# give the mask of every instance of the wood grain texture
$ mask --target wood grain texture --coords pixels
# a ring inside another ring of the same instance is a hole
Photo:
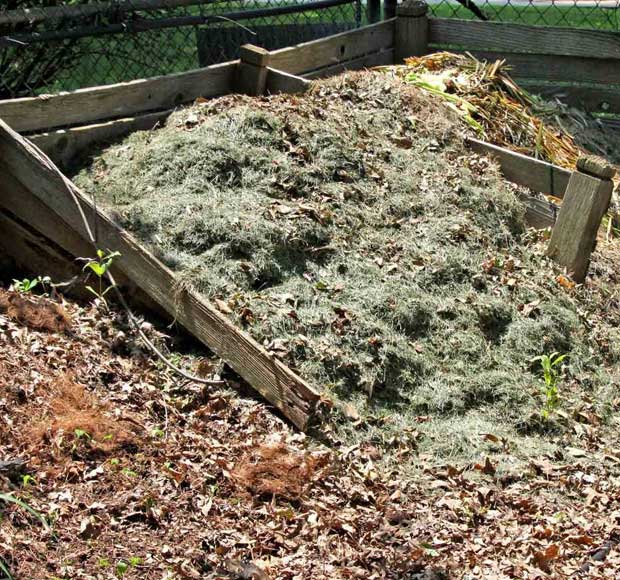
[[[557,56],[542,54],[532,54],[484,51],[473,49],[466,50],[479,59],[493,62],[504,59],[511,68],[510,75],[516,79],[527,79],[531,81],[588,83],[599,84],[620,84],[620,60],[614,59],[596,59],[590,58]],[[454,52],[461,53],[465,50],[456,50]]]
[[[62,167],[69,167],[80,155],[88,153],[93,146],[114,141],[133,132],[143,130],[151,130],[166,120],[172,110],[165,111],[112,121],[105,123],[84,126],[35,135],[28,138],[51,158],[54,163]]]
[[[425,55],[428,51],[428,34],[429,26],[427,13],[428,9],[427,5],[421,2],[407,2],[398,6],[396,12],[395,39],[394,43],[395,53],[395,63],[402,63],[406,57]]]
[[[120,228],[94,206],[82,192],[55,167],[50,159],[0,120],[0,170],[15,177],[30,197],[35,197],[84,240],[88,240],[87,228],[80,213],[80,206],[91,229],[98,233],[97,246],[119,251],[122,256],[115,263],[116,267],[192,334],[209,347],[300,429],[305,429],[313,415],[318,394],[279,360],[263,349],[257,342],[234,326],[230,321],[197,293],[178,284],[173,273],[125,231]]]
[[[510,181],[538,192],[544,193],[562,199],[572,172],[558,166],[475,139],[468,139],[468,143],[472,150],[478,153],[490,156],[496,159],[504,176]]]
[[[557,99],[564,103],[592,113],[616,113],[620,112],[620,85],[596,86],[584,86],[574,85],[570,86],[562,85],[552,85],[542,84],[525,80],[521,80],[520,85],[528,91],[532,93],[537,94],[547,99]]]
[[[575,281],[579,283],[584,281],[589,266],[591,255],[595,247],[598,231],[603,217],[609,205],[614,184],[608,180],[603,180],[577,171],[572,174],[548,247],[548,255],[565,268]]]
[[[299,74],[330,66],[336,66],[344,62],[353,60],[362,56],[380,51],[381,49],[394,48],[395,19],[390,19],[382,22],[317,40],[274,51],[271,54],[270,66],[294,74]]]
[[[598,59],[620,59],[620,33],[616,32],[555,27],[536,26],[498,22],[482,22],[471,20],[443,19],[430,18],[429,23],[429,43],[434,45],[451,46],[481,50],[545,54],[562,56],[583,57]]]
[[[44,131],[60,127],[72,126],[130,116],[135,114],[167,109],[192,101],[198,97],[213,97],[229,93],[233,89],[237,65],[236,61],[188,72],[81,90],[56,95],[0,101],[0,118],[16,131],[25,132]]]
[[[376,66],[389,65],[394,63],[394,49],[386,49],[378,52],[360,57],[359,58],[309,72],[303,75],[306,79],[325,78],[336,75],[348,70],[359,70]]]
[[[305,92],[311,84],[311,82],[301,77],[294,75],[272,68],[268,68],[266,91],[269,94],[277,94],[281,93],[296,94]]]

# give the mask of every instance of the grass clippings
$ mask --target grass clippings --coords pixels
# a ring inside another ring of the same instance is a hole
[[[566,276],[544,257],[545,236],[527,230],[519,190],[505,182],[492,162],[467,150],[463,138],[472,128],[441,99],[402,81],[396,73],[376,71],[350,74],[317,83],[307,95],[260,98],[228,96],[175,112],[161,130],[136,133],[101,153],[75,177],[78,183],[188,283],[212,299],[231,319],[334,401],[351,420],[337,420],[330,437],[352,445],[366,439],[387,450],[386,460],[410,462],[427,453],[439,461],[479,461],[490,445],[480,435],[488,432],[505,439],[524,461],[533,454],[558,451],[572,428],[571,413],[586,406],[602,420],[609,419],[615,394],[614,354],[599,339],[613,334],[617,311],[605,310],[604,290],[561,283]],[[548,419],[542,416],[544,397],[540,367],[533,358],[555,352],[568,355],[561,372],[560,409]]]

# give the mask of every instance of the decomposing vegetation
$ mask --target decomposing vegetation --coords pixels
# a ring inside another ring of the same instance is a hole
[[[496,430],[517,443],[523,454],[555,447],[550,434],[571,430],[560,413],[547,413],[536,356],[565,353],[562,397],[572,409],[592,402],[598,414],[605,415],[613,398],[614,354],[607,337],[615,334],[613,313],[594,330],[587,319],[605,305],[605,298],[573,284],[544,257],[544,235],[527,231],[519,190],[505,182],[492,162],[467,150],[463,138],[473,130],[460,113],[446,108],[444,100],[403,81],[400,69],[350,74],[316,84],[308,95],[259,98],[228,96],[178,111],[157,131],[136,133],[101,153],[74,179],[189,283],[214,300],[218,307],[300,374],[337,401],[343,413],[366,420],[364,435],[386,446],[397,437],[410,437],[420,449],[442,457],[467,459],[478,455],[484,444],[476,434]],[[338,434],[359,441],[360,430],[344,420]]]

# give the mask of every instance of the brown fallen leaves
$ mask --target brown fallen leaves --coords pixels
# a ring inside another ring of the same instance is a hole
[[[177,383],[129,343],[119,356],[112,339],[123,331],[131,342],[131,334],[119,316],[67,303],[73,334],[33,330],[0,313],[0,464],[24,459],[26,480],[0,469],[0,485],[53,521],[54,537],[18,506],[0,504],[0,556],[16,578],[112,579],[123,569],[123,579],[168,580],[244,578],[265,579],[469,579],[616,578],[620,563],[620,459],[617,434],[601,431],[601,424],[591,421],[583,431],[583,454],[536,458],[529,465],[505,474],[495,456],[481,457],[477,465],[428,467],[415,474],[405,473],[402,466],[381,464],[388,454],[376,440],[344,449],[328,449],[288,428],[261,404],[226,391],[214,392]],[[480,433],[506,457],[512,452],[495,434]],[[199,363],[207,369],[217,362],[204,359]]]

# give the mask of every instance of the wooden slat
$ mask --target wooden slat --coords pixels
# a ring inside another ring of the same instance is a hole
[[[497,60],[505,60],[511,68],[510,75],[517,80],[525,79],[549,82],[568,82],[581,83],[620,84],[620,60],[612,59],[597,59],[578,57],[569,57],[540,54],[529,54],[472,50],[467,50],[478,59],[493,62]],[[460,49],[453,52],[466,52]]]
[[[313,414],[318,394],[279,360],[267,352],[255,341],[236,327],[224,316],[193,290],[184,287],[178,283],[173,273],[125,231],[121,229],[91,203],[85,195],[56,168],[50,160],[4,123],[0,121],[0,169],[16,178],[24,187],[28,194],[35,197],[83,239],[89,238],[77,204],[82,207],[90,228],[98,233],[97,246],[122,253],[115,263],[116,267],[198,339],[208,346],[299,428],[305,430]],[[6,189],[6,181],[0,183],[0,205],[3,199],[2,189]]]
[[[53,162],[62,167],[69,167],[81,155],[87,153],[94,145],[112,142],[133,132],[143,130],[151,130],[166,119],[173,110],[169,110],[130,118],[121,119],[100,124],[90,125],[35,135],[28,138],[51,158]]]
[[[199,97],[213,97],[231,92],[235,78],[237,62],[230,62],[188,72],[75,91],[56,95],[0,101],[0,118],[16,131],[25,132],[43,131],[55,128],[125,117],[140,113],[171,108],[182,103],[187,103]]]
[[[387,49],[338,64],[323,68],[304,74],[304,77],[309,79],[320,78],[324,78],[336,75],[348,70],[358,70],[371,67],[392,64],[394,63],[394,49]]]
[[[268,73],[267,77],[266,90],[268,94],[277,94],[281,93],[296,94],[305,92],[311,84],[309,81],[301,77],[268,67]]]
[[[563,197],[572,172],[558,166],[475,139],[468,139],[468,143],[472,149],[478,153],[491,156],[497,160],[504,176],[510,181],[538,192],[544,193],[559,198]]]
[[[596,176],[577,171],[572,174],[567,189],[566,194],[548,245],[548,255],[561,265],[565,267],[576,282],[583,282],[589,266],[591,254],[595,247],[599,228],[603,217],[609,206],[611,199],[613,187],[613,182],[609,179],[602,179]],[[600,166],[613,175],[613,169],[609,166]]]
[[[298,74],[329,66],[336,65],[387,48],[394,48],[395,18],[375,24],[321,39],[274,51],[271,54],[270,66],[294,74]]]
[[[544,199],[528,196],[523,198],[526,207],[525,218],[526,223],[531,227],[537,229],[541,229],[552,228],[556,222],[558,210],[558,206],[552,202]]]
[[[606,87],[601,85],[596,86],[562,85],[550,85],[521,80],[519,84],[531,93],[537,94],[547,99],[557,98],[561,101],[567,104],[592,113],[620,113],[620,85],[610,85]]]
[[[429,19],[429,43],[436,45],[449,45],[457,47],[496,51],[536,53],[563,56],[586,57],[598,59],[620,59],[620,33],[616,32],[555,27],[547,27],[497,22],[482,22],[471,20],[443,19]]]

